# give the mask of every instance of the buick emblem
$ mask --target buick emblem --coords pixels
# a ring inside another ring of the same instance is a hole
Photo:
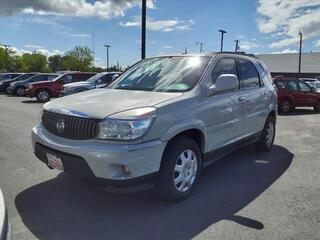
[[[65,124],[63,119],[61,119],[57,122],[56,127],[57,130],[61,135],[62,133],[63,132],[65,128]]]

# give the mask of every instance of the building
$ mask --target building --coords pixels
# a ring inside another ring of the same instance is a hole
[[[299,53],[285,53],[281,54],[256,54],[268,67],[273,77],[279,75],[286,77],[298,77]],[[311,53],[302,53],[301,60],[301,73],[300,77],[311,78],[316,78],[314,77],[320,78],[320,52],[315,52]]]

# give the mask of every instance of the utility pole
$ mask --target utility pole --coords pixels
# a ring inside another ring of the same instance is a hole
[[[300,36],[300,41],[299,56],[299,61],[298,74],[298,78],[300,78],[301,72],[301,61],[302,47],[302,33],[300,30],[298,35]]]
[[[221,30],[218,31],[221,32],[221,48],[220,50],[222,53],[223,49],[223,44],[224,34],[227,33],[227,32],[221,29]]]
[[[109,66],[109,48],[113,46],[105,44],[104,47],[106,47],[106,68],[108,72]]]
[[[141,27],[142,25],[141,34],[141,59],[145,59],[146,45],[146,0],[142,0],[142,10]]]
[[[240,41],[239,40],[235,40],[236,45],[235,47],[235,51],[236,53],[239,49],[239,43]]]
[[[186,45],[185,49],[184,54],[188,54],[188,50]]]
[[[95,56],[94,43],[94,33],[92,33],[92,46],[93,60],[93,65],[95,68]]]
[[[204,52],[203,51],[203,43],[201,42],[196,42],[196,45],[200,45],[200,53]]]

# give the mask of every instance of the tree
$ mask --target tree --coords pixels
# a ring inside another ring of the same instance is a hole
[[[47,70],[48,65],[46,56],[43,55],[38,53],[34,53],[30,54],[31,53],[24,53],[22,57],[22,61],[23,61],[22,65],[25,64],[27,73],[28,72],[46,72]]]
[[[49,66],[51,71],[55,72],[64,70],[63,67],[63,60],[62,56],[58,55],[53,55],[55,56],[50,56],[48,59],[48,64]]]
[[[67,52],[63,58],[63,64],[64,68],[68,70],[83,71],[88,71],[91,69],[93,61],[93,55],[91,49],[87,47],[76,46],[73,50]]]

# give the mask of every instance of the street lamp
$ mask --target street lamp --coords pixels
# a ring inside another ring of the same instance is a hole
[[[236,45],[235,47],[235,51],[236,53],[239,49],[239,43],[240,41],[239,40],[235,40]]]
[[[298,34],[300,37],[300,41],[299,56],[299,61],[298,74],[298,78],[300,78],[301,72],[301,60],[302,46],[302,33],[300,30]]]
[[[201,42],[196,42],[196,45],[200,45],[200,53],[204,52],[203,51],[203,43]]]
[[[146,45],[146,0],[142,0],[142,10],[141,27],[141,59],[145,59]]]
[[[104,47],[106,47],[106,68],[108,72],[109,66],[109,48],[113,46],[105,44]]]
[[[221,32],[221,50],[220,50],[222,53],[223,49],[223,37],[226,32],[227,34],[227,32],[221,29],[221,30],[218,31]]]

